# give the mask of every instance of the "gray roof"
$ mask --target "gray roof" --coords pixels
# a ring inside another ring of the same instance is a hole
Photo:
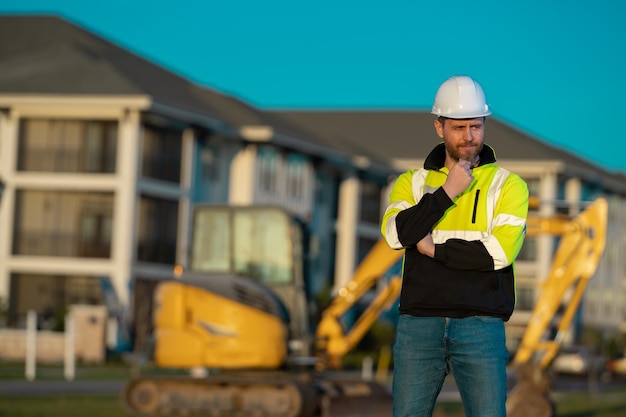
[[[306,110],[281,109],[272,111],[279,114],[320,137],[333,138],[333,144],[348,152],[371,154],[387,160],[420,160],[425,158],[435,145],[441,141],[435,132],[433,125],[434,116],[426,111],[386,110]],[[562,161],[565,165],[564,175],[582,176],[587,181],[600,183],[608,189],[624,193],[626,189],[622,175],[609,173],[604,169],[568,151],[548,144],[515,128],[496,118],[490,116],[486,126],[485,142],[494,147],[498,160]]]
[[[424,111],[390,110],[386,111],[368,110],[284,110],[264,111],[236,98],[193,83],[184,78],[57,16],[25,15],[0,15],[0,94],[75,95],[136,95],[149,96],[157,103],[199,114],[222,122],[235,132],[243,126],[271,126],[274,132],[273,141],[282,145],[335,159],[342,163],[352,160],[354,156],[364,157],[371,164],[366,168],[381,173],[393,173],[393,161],[400,159],[423,159],[438,140],[432,126],[432,116]],[[587,180],[596,180],[606,185],[617,184],[619,189],[624,189],[623,175],[612,174],[565,150],[549,145],[506,124],[496,118],[489,118],[486,141],[493,146],[499,159],[530,160],[562,160],[572,175],[581,175]]]
[[[163,103],[180,108],[209,115],[216,116],[200,95],[196,86],[185,79],[58,17],[50,16],[0,16],[0,92],[7,93],[57,94],[72,95],[149,95]]]
[[[147,95],[160,103],[218,118],[234,126],[267,124],[263,112],[235,98],[192,83],[186,79],[81,28],[59,17],[53,16],[0,16],[0,93],[19,93],[73,95]]]
[[[281,115],[270,114],[236,98],[209,88],[195,84],[182,77],[96,35],[58,16],[36,15],[0,15],[0,93],[51,95],[109,95],[113,96],[136,95],[149,96],[156,103],[202,115],[226,123],[235,134],[243,126],[270,126],[274,132],[273,142],[319,155],[343,163],[351,160],[351,156],[325,140],[303,131],[299,126],[284,120]],[[386,175],[394,171],[386,162],[373,159],[376,163],[371,168]]]
[[[197,85],[180,76],[83,29],[57,16],[22,15],[0,16],[0,93],[19,93],[75,95],[146,95],[163,104],[219,118],[234,127],[245,125],[266,123],[262,112],[243,102],[208,88]]]

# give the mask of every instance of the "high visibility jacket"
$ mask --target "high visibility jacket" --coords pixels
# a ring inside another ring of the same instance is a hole
[[[391,248],[405,251],[403,265],[403,282],[400,300],[400,313],[421,316],[433,316],[459,318],[477,315],[496,316],[508,321],[515,305],[515,287],[514,262],[523,244],[528,206],[528,185],[517,175],[495,165],[495,151],[486,144],[481,152],[479,165],[473,169],[474,180],[466,190],[452,201],[442,188],[449,170],[444,167],[445,147],[441,143],[427,157],[423,169],[406,171],[397,179],[390,194],[390,202],[384,214],[381,229],[382,234]],[[430,232],[436,247],[434,258],[421,254],[415,245]]]

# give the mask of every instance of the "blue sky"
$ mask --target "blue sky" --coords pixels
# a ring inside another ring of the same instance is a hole
[[[577,1],[448,1],[444,2],[345,0],[296,1],[292,0],[148,1],[0,0],[0,13],[55,13],[195,82],[234,95],[261,108],[290,108],[429,109],[438,85],[450,75],[467,74],[477,79],[483,86],[495,117],[541,140],[571,151],[610,171],[626,171],[626,130],[622,130],[626,92],[626,2],[615,0]]]

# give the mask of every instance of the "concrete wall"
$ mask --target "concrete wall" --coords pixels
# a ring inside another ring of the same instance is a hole
[[[106,358],[105,353],[107,312],[105,306],[75,305],[70,307],[70,313],[73,317],[75,332],[74,348],[76,360],[84,363],[97,364],[103,363]],[[64,361],[66,337],[66,333],[50,331],[37,331],[36,346],[36,357],[38,363],[60,363]],[[0,361],[15,361],[20,362],[25,361],[26,356],[27,330],[17,329],[0,329]]]

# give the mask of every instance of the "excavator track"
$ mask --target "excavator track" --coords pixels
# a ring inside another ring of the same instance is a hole
[[[309,375],[267,374],[265,375],[222,375],[203,378],[179,377],[157,377],[145,376],[134,378],[127,383],[122,392],[122,402],[125,409],[130,413],[142,415],[184,415],[192,413],[201,413],[211,416],[232,417],[318,417],[387,417],[391,415],[391,396],[381,385],[360,381],[334,380],[319,378]]]
[[[283,377],[265,378],[243,375],[241,376],[212,376],[204,378],[178,377],[138,377],[128,382],[123,391],[122,400],[129,412],[146,415],[182,415],[190,413],[206,413],[211,416],[229,416],[234,415],[244,417],[273,416],[280,417],[308,417],[314,415],[314,393],[307,384],[297,378],[287,378]]]

